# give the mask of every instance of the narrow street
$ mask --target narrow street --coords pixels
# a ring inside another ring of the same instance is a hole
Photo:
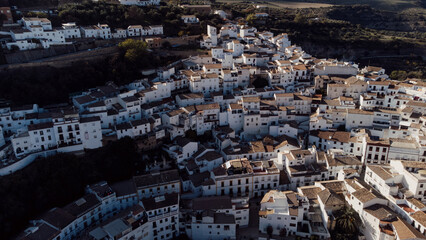
[[[237,230],[237,239],[248,239],[246,240],[253,239],[257,239],[259,234],[258,225],[259,227],[259,217],[258,212],[259,214],[260,204],[261,198],[251,198],[249,202],[249,209],[250,207],[249,214],[249,226],[245,228],[241,228]]]

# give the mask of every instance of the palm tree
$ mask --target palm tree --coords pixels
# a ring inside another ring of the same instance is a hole
[[[341,210],[341,211],[339,215],[336,219],[336,227],[340,230],[342,230],[346,233],[350,234],[354,234],[358,232],[359,228],[362,224],[362,222],[358,214],[353,208],[345,207]]]

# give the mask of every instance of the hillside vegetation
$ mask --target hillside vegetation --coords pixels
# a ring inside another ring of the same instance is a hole
[[[145,69],[154,68],[166,65],[179,59],[177,56],[169,56],[161,57],[150,52],[146,51],[146,47],[145,42],[133,40],[127,40],[119,45],[119,53],[99,59],[88,61],[83,60],[79,61],[73,61],[70,66],[62,67],[43,66],[10,68],[0,69],[0,98],[11,100],[17,105],[36,103],[42,105],[64,102],[68,102],[70,93],[77,92],[89,88],[102,85],[109,81],[114,82],[119,85],[123,85],[135,80],[142,78],[140,69]]]
[[[424,11],[414,10],[409,10],[400,12],[396,12],[374,9],[367,5],[354,5],[352,6],[337,6],[327,10],[321,15],[333,19],[347,21],[353,24],[360,24],[365,27],[374,29],[400,31],[411,31],[426,32],[426,16]]]

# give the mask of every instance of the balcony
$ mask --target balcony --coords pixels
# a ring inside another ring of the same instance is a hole
[[[376,125],[385,126],[389,126],[390,123],[389,122],[381,121],[373,121],[373,126]]]
[[[150,217],[150,216],[148,217],[149,221],[155,221],[159,219],[160,219],[174,215],[178,214],[178,211],[176,210],[174,211],[173,211],[161,214],[157,214],[157,215]]]

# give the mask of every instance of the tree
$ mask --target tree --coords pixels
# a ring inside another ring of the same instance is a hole
[[[407,77],[408,78],[413,78],[424,79],[425,77],[425,72],[424,72],[420,70],[418,71],[412,71],[408,72]]]
[[[48,14],[47,13],[39,12],[41,13],[35,12],[28,12],[25,14],[23,14],[27,17],[32,17],[47,18],[48,16]]]
[[[246,18],[246,21],[251,25],[253,25],[256,20],[257,19],[255,14],[253,13],[249,14]]]
[[[296,15],[294,19],[294,22],[300,24],[302,24],[306,22],[306,18],[303,14],[299,13],[297,14]]]
[[[359,232],[359,228],[362,224],[362,222],[358,214],[353,208],[345,207],[340,211],[339,217],[336,218],[336,230],[347,233],[348,234],[356,234]]]
[[[263,78],[258,75],[257,75],[255,79],[252,83],[255,87],[256,88],[263,88],[269,85],[269,83],[267,79]]]
[[[185,133],[185,137],[190,139],[194,141],[198,141],[198,137],[196,131],[191,129],[187,130]]]
[[[126,11],[125,16],[125,18],[129,23],[134,24],[140,24],[144,22],[144,13],[142,9],[136,6],[132,6]]]
[[[392,79],[399,80],[401,81],[406,79],[407,77],[407,72],[405,71],[400,70],[396,70],[391,72],[390,77]]]
[[[266,230],[269,237],[271,238],[273,233],[273,228],[270,224],[269,226],[267,226]]]
[[[285,238],[287,235],[287,229],[284,227],[280,230],[279,235],[282,239],[286,239]]]
[[[118,45],[120,49],[124,54],[124,58],[128,61],[132,63],[136,63],[142,60],[143,57],[146,53],[147,47],[147,43],[141,40],[127,39]]]

